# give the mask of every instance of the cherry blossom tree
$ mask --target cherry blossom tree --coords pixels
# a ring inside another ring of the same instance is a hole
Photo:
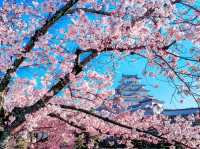
[[[142,140],[156,144],[162,143],[172,147],[179,145],[185,148],[200,148],[200,126],[194,124],[199,119],[199,115],[185,118],[179,117],[172,119],[162,115],[144,116],[142,111],[133,112],[126,110],[127,106],[122,103],[123,111],[119,113],[112,109],[112,100],[107,100],[115,93],[110,88],[113,81],[113,69],[101,74],[89,69],[101,54],[109,53],[121,59],[128,55],[136,56],[147,61],[147,67],[155,68],[156,72],[151,72],[145,66],[143,74],[147,77],[156,77],[160,75],[164,76],[174,85],[175,91],[183,96],[191,96],[198,104],[200,100],[199,89],[200,81],[199,70],[200,56],[199,52],[200,30],[199,18],[200,10],[197,0],[147,0],[60,0],[56,1],[48,0],[38,2],[23,0],[18,1],[4,0],[0,15],[0,35],[1,49],[0,54],[1,58],[0,69],[3,75],[0,81],[0,148],[50,148],[54,149],[61,148],[73,148],[79,144],[85,145],[89,148],[96,148],[100,142],[110,136],[121,137],[117,142],[125,144],[127,148],[133,148],[133,139]],[[20,69],[32,70],[33,76],[20,77]],[[187,52],[185,41],[191,42],[193,48]],[[104,110],[97,110],[100,105],[104,105]],[[75,44],[77,48],[71,48],[71,43]]]

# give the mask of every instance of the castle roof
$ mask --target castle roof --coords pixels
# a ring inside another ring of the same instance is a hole
[[[163,101],[152,98],[148,97],[146,97],[141,101],[139,102],[142,103],[151,102],[162,103],[163,105],[164,102]]]
[[[123,73],[122,78],[122,79],[127,78],[128,79],[129,78],[140,79],[142,78],[140,78],[136,75],[124,75]]]

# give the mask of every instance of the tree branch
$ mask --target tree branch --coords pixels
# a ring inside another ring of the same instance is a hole
[[[19,108],[21,107],[15,107],[12,112],[12,116],[13,114],[16,118],[16,120],[10,125],[9,129],[11,130],[20,125],[25,121],[25,115],[32,113],[34,113],[41,109],[41,108],[45,107],[45,104],[60,91],[70,82],[69,75],[70,74],[66,74],[63,78],[60,78],[58,82],[48,90],[48,92],[40,99],[37,102],[30,106]],[[95,57],[97,56],[97,52],[95,51],[93,51],[93,53],[87,57],[82,61],[78,64],[82,66],[82,68],[88,63]],[[74,68],[72,70],[71,74],[77,75],[83,70],[81,69],[77,69],[75,65]]]
[[[180,2],[176,2],[183,5],[199,13],[200,13],[200,10],[197,8],[193,6],[183,2],[179,1]]]
[[[102,15],[110,16],[113,14],[111,12],[107,12],[100,10],[91,9],[87,8],[74,8],[76,9],[72,9],[66,12],[66,14],[72,14],[77,11],[81,11],[80,10],[85,12],[88,13],[92,13]]]
[[[196,102],[198,105],[198,107],[200,107],[198,101],[192,92],[189,85],[181,78],[182,77],[178,75],[178,74],[170,64],[161,56],[157,54],[154,54],[163,61],[170,69],[182,83],[183,83],[190,93],[190,94]]]
[[[87,130],[83,127],[78,125],[71,121],[69,121],[63,118],[58,114],[53,113],[49,113],[51,114],[48,114],[48,116],[59,119],[60,120],[66,123],[71,126],[83,131],[85,131]]]
[[[132,127],[118,122],[110,119],[106,117],[103,117],[97,114],[93,113],[92,112],[81,108],[77,108],[73,106],[61,105],[59,106],[64,109],[69,109],[74,111],[81,112],[94,117],[104,121],[120,127],[130,130],[130,131],[135,130],[140,133],[144,133],[148,135],[152,136],[160,140],[162,140],[172,145],[168,140],[168,139],[162,136],[158,135],[154,133],[152,133],[147,130],[147,131],[139,129],[140,128],[134,128]],[[196,149],[189,146],[188,145],[178,141],[174,140],[171,141],[177,144],[181,144],[183,146],[187,147],[189,149]]]
[[[51,18],[46,20],[46,22],[40,29],[36,30],[34,34],[30,39],[29,41],[24,48],[24,51],[21,52],[24,53],[24,54],[30,52],[34,46],[36,41],[38,41],[39,37],[40,37],[46,34],[46,33],[51,26],[63,16],[64,16],[67,11],[75,4],[79,1],[77,0],[71,0],[63,7],[57,11],[55,13]],[[7,69],[6,73],[2,79],[1,78],[0,87],[0,92],[3,92],[6,88],[8,85],[10,81],[11,77],[12,74],[15,73],[18,68],[22,63],[25,59],[26,58],[22,55],[21,57],[15,59],[12,65],[9,69]],[[1,97],[0,100],[2,100]],[[2,108],[1,106],[0,108]]]

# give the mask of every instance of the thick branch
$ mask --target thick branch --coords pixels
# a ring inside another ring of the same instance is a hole
[[[48,114],[48,116],[59,119],[60,120],[75,128],[79,129],[83,131],[85,131],[87,130],[83,127],[78,125],[71,121],[67,120],[63,118],[58,114],[53,113],[49,113],[51,114]]]
[[[40,29],[36,30],[34,34],[30,39],[28,43],[26,45],[24,49],[23,53],[27,53],[31,51],[34,46],[36,41],[38,41],[39,37],[45,35],[49,28],[65,14],[72,6],[78,2],[78,0],[71,0],[63,7],[57,11],[55,13],[51,18],[46,20],[46,22]],[[9,83],[11,78],[11,75],[15,72],[25,59],[24,55],[19,58],[16,58],[14,62],[11,67],[7,70],[5,76],[1,79],[0,86],[0,92],[3,92],[5,90]]]
[[[68,84],[70,80],[69,79],[69,74],[67,74],[62,78],[60,78],[58,82],[53,86],[52,86],[46,94],[40,99],[35,103],[33,105],[21,108],[17,107],[14,108],[12,112],[12,113],[16,118],[16,119],[11,125],[9,129],[11,130],[20,125],[25,121],[25,115],[27,114],[34,113],[41,109],[41,108],[45,107],[45,104],[60,91]],[[95,51],[93,51],[92,54],[87,57],[79,64],[82,68],[88,63],[95,57],[97,56],[97,52]],[[71,73],[75,75],[77,75],[83,70],[81,69],[77,69],[75,65]]]
[[[144,133],[154,137],[161,140],[166,142],[172,145],[168,140],[167,138],[161,136],[154,133],[152,133],[148,131],[142,130],[138,128],[134,128],[132,127],[118,122],[110,119],[106,117],[103,117],[97,114],[93,113],[92,112],[81,108],[77,108],[73,106],[61,105],[59,106],[64,109],[68,109],[76,111],[81,112],[94,117],[104,121],[120,127],[130,130],[130,131],[135,130],[140,133]],[[173,142],[177,144],[181,144],[183,146],[187,147],[189,149],[195,149],[181,142],[174,140],[172,140]]]
[[[88,13],[92,13],[102,15],[110,16],[113,14],[111,12],[107,12],[100,10],[91,9],[87,8],[74,8],[76,9],[72,9],[66,12],[66,14],[72,14],[77,11],[81,11],[80,10],[85,12]]]

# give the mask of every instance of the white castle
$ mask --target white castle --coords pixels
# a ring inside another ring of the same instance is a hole
[[[145,89],[145,85],[140,83],[140,78],[136,75],[122,75],[122,80],[121,78],[120,84],[116,89],[115,94],[115,98],[118,97],[122,98],[122,99],[125,105],[126,104],[130,105],[129,108],[131,111],[135,111],[139,109],[141,109],[148,113],[145,114],[161,113],[163,109],[163,102],[156,99],[149,95],[148,91],[149,90]]]
[[[184,116],[190,115],[193,114],[195,115],[199,113],[199,108],[176,109],[165,109],[163,108],[164,104],[164,102],[156,99],[152,96],[148,94],[149,90],[145,89],[145,85],[140,83],[140,78],[136,75],[122,75],[122,78],[119,85],[115,90],[115,95],[110,98],[113,102],[113,104],[112,109],[108,108],[104,103],[95,110],[100,111],[104,110],[109,111],[116,111],[113,113],[119,113],[128,110],[132,111],[143,110],[145,115],[162,114],[172,117],[179,115]],[[128,108],[122,108],[124,107],[120,105],[120,102],[124,103],[121,105],[128,105]]]

